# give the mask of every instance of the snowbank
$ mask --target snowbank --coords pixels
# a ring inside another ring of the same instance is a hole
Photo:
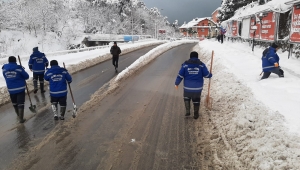
[[[278,78],[276,74],[271,74],[270,78],[265,80],[259,81],[260,77],[259,75],[262,71],[261,64],[262,48],[255,48],[255,52],[253,53],[247,43],[242,44],[240,43],[232,43],[227,41],[223,44],[221,44],[216,41],[205,41],[199,45],[204,49],[210,51],[215,49],[215,54],[216,60],[221,60],[223,64],[227,67],[228,71],[232,73],[252,90],[255,97],[256,98],[270,108],[270,110],[275,112],[277,111],[284,116],[287,122],[287,126],[291,132],[300,133],[300,104],[299,106],[300,100],[299,96],[300,94],[300,60],[294,58],[288,59],[287,53],[277,52],[280,57],[280,65],[285,72],[285,78]]]
[[[71,75],[72,74],[73,74],[84,69],[98,64],[111,58],[110,50],[111,49],[107,48],[105,49],[101,49],[84,52],[72,54],[63,55],[57,56],[53,56],[47,57],[49,61],[52,60],[57,60],[60,66],[63,66],[63,62],[65,62],[67,68]],[[146,41],[142,42],[136,42],[133,44],[130,43],[126,44],[120,45],[120,47],[122,51],[122,55],[136,50],[139,49],[150,46],[164,43],[167,41]],[[0,76],[0,106],[10,101],[9,94],[7,90],[5,81],[2,74]],[[32,77],[32,72],[29,70],[27,62],[23,61],[22,65],[24,66],[26,71],[29,73],[30,77]],[[32,80],[27,81],[30,91],[34,90],[33,89],[33,85]]]
[[[295,59],[288,60],[286,54],[278,54],[281,58],[281,63],[285,72],[285,78],[280,78],[272,74],[269,79],[258,81],[261,70],[261,54],[263,49],[255,49],[255,53],[251,53],[251,48],[246,44],[225,42],[223,45],[215,41],[204,40],[200,42],[199,45],[201,49],[200,54],[209,58],[213,49],[215,53],[211,93],[214,100],[213,106],[213,110],[209,112],[212,120],[219,131],[220,140],[216,141],[213,145],[222,142],[227,147],[220,151],[223,158],[220,158],[229,169],[256,169],[260,170],[283,169],[299,169],[300,165],[299,157],[300,153],[299,117],[300,109],[299,102],[300,82],[298,77],[300,61]],[[289,70],[284,69],[287,66]]]

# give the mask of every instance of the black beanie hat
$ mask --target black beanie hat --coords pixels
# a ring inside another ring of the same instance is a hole
[[[50,62],[50,66],[58,65],[58,64],[57,60],[51,60]]]
[[[117,44],[117,42],[114,42],[114,44]]]
[[[34,47],[33,50],[34,51],[38,51],[38,47]]]
[[[8,62],[12,62],[16,63],[16,57],[12,56],[11,56],[8,58]]]
[[[198,58],[198,53],[194,51],[190,53],[190,58]]]
[[[275,48],[275,49],[279,47],[279,45],[274,42],[275,43],[272,43],[271,47]]]

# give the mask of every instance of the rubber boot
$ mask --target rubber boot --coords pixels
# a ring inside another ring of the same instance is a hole
[[[19,115],[18,106],[17,105],[13,105],[15,112],[17,115],[18,117]]]
[[[18,109],[19,117],[20,120],[18,121],[21,123],[23,123],[27,120],[25,119],[24,118],[24,107],[22,108],[19,107]]]
[[[60,120],[64,120],[65,110],[66,112],[66,106],[64,106],[62,107],[61,105],[60,110]]]
[[[198,119],[199,115],[199,110],[200,106],[195,106],[194,104],[194,119]]]
[[[36,94],[38,90],[37,81],[35,80],[33,81],[34,89],[34,94]]]
[[[40,82],[40,87],[41,93],[45,93],[44,86],[44,82]]]
[[[57,106],[57,104],[52,104],[52,109],[54,116],[54,120],[58,120]]]
[[[184,101],[186,110],[186,112],[185,116],[190,116],[190,101]]]
[[[279,69],[280,74],[279,77],[284,77],[284,71],[281,69]]]

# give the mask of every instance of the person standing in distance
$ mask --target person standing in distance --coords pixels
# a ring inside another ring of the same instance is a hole
[[[213,76],[212,75],[208,70],[205,64],[201,62],[198,58],[198,53],[194,51],[190,53],[190,59],[184,62],[179,72],[175,82],[175,88],[178,89],[178,85],[181,83],[182,79],[184,79],[184,83],[183,87],[184,91],[184,101],[186,109],[186,113],[185,116],[190,116],[190,102],[192,99],[194,106],[194,119],[198,119],[199,115],[200,102],[202,90],[203,89],[204,77],[206,78],[210,78]]]
[[[114,42],[114,45],[111,47],[110,52],[112,55],[112,62],[115,68],[115,71],[117,71],[118,65],[119,56],[121,53],[121,49],[117,46],[117,42]]]
[[[71,76],[66,69],[59,66],[57,61],[53,59],[50,63],[51,68],[46,71],[45,76],[45,81],[49,81],[52,110],[54,114],[54,119],[58,121],[58,104],[60,104],[60,119],[64,121],[65,110],[66,112],[67,100],[67,91],[68,93],[67,87],[67,83],[71,83],[72,82],[72,78]]]
[[[10,95],[11,101],[15,110],[16,113],[19,118],[19,123],[23,123],[27,120],[25,119],[24,118],[24,112],[25,94],[26,82],[25,82],[29,77],[28,73],[24,70],[24,68],[16,63],[16,57],[12,56],[10,56],[8,60],[9,63],[4,65],[2,68],[3,75],[5,79],[7,86],[8,91]]]
[[[279,63],[280,58],[279,57],[276,52],[280,47],[278,44],[274,43],[272,43],[270,47],[264,50],[262,58],[262,63],[263,75],[261,79],[267,79],[270,75],[272,73],[276,74],[280,77],[284,77],[284,71],[280,68]]]
[[[48,66],[48,61],[44,53],[41,53],[38,49],[38,47],[34,47],[33,50],[33,52],[28,63],[30,69],[33,73],[33,79],[34,89],[34,93],[37,93],[38,89],[38,85],[37,81],[39,80],[41,93],[43,93],[45,92],[44,87],[44,78],[45,68],[49,67]]]
[[[220,38],[221,44],[223,44],[224,36],[226,32],[226,28],[225,30],[221,25],[220,30]]]

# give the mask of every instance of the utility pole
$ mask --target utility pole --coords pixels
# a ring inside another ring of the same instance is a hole
[[[157,30],[156,24],[157,26],[156,22],[155,20],[155,34],[154,35],[156,40],[157,36],[157,31],[156,28]]]
[[[132,43],[134,43],[133,32],[133,22],[132,9],[131,10],[131,19],[132,33]]]

